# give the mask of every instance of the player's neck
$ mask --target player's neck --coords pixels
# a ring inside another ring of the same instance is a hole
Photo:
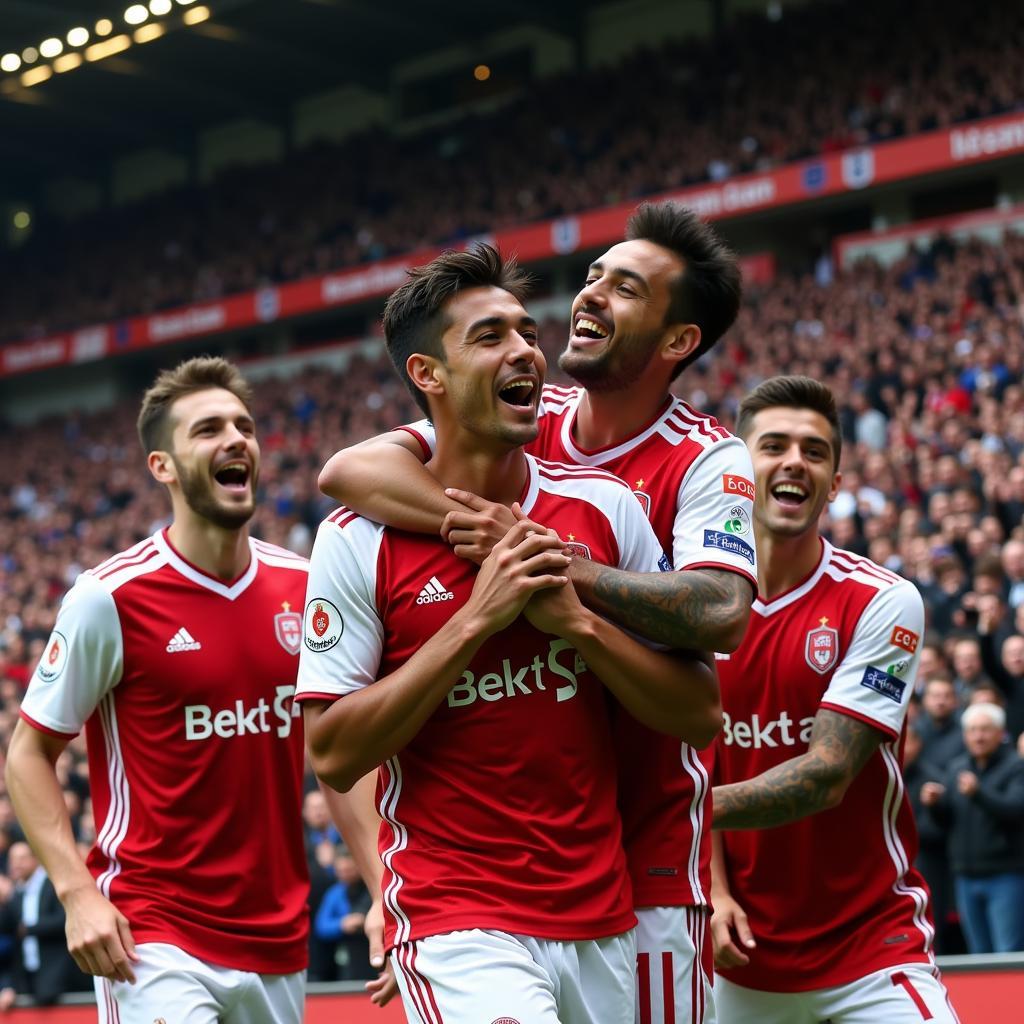
[[[241,576],[249,566],[251,555],[248,540],[248,526],[235,530],[228,530],[198,516],[190,514],[177,516],[168,530],[168,539],[176,551],[185,559],[208,575],[221,580],[232,581]]]
[[[626,390],[600,391],[586,389],[579,404],[573,427],[573,440],[584,451],[593,451],[609,447],[629,439],[638,433],[655,419],[664,407],[669,393],[663,381],[645,381],[641,378]]]
[[[755,525],[755,539],[757,548],[758,586],[759,597],[764,601],[768,602],[791,589],[810,576],[820,561],[822,550],[820,538],[816,528],[795,537],[790,537],[774,534]]]
[[[527,458],[521,446],[505,452],[466,450],[450,439],[447,443],[438,438],[435,455],[427,464],[427,468],[443,487],[467,490],[487,500],[507,505],[520,500],[528,478]]]

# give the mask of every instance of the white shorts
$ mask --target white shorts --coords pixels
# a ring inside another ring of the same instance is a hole
[[[472,929],[438,935],[402,944],[393,951],[392,959],[409,1024],[605,1024],[630,1020],[634,1001],[635,931],[608,938],[575,942],[540,939],[491,930]]]
[[[100,1024],[210,1024],[301,1024],[303,1018],[306,971],[283,975],[261,974],[217,966],[192,956],[175,946],[163,943],[142,943],[136,947],[141,960],[132,967],[136,977],[135,985],[94,978]]]
[[[877,971],[844,986],[796,993],[775,993],[746,988],[730,982],[719,975],[714,983],[719,1018],[728,1024],[824,1024],[916,1024],[929,1020],[935,1024],[960,1024],[936,969],[923,964],[914,964]]]
[[[705,907],[654,907],[637,909],[637,966],[635,1024],[714,1024],[717,1018],[712,990],[712,950],[710,934],[710,909]]]

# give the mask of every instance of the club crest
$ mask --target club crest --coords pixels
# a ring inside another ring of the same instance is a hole
[[[291,655],[298,654],[301,646],[302,636],[302,617],[298,612],[286,611],[275,615],[274,620],[275,634],[276,638],[283,648]]]
[[[805,657],[808,664],[815,672],[824,675],[836,666],[839,655],[839,639],[837,630],[827,625],[828,619],[822,618],[818,627],[808,631],[805,646]]]

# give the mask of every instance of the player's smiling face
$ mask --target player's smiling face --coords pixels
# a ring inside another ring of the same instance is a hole
[[[808,409],[773,407],[758,412],[753,418],[746,442],[751,454],[755,472],[755,518],[759,526],[783,536],[797,536],[815,528],[824,506],[836,497],[842,476],[835,470],[829,421],[821,414]]]
[[[479,287],[460,292],[443,307],[447,325],[441,338],[446,360],[431,364],[438,383],[425,389],[440,414],[475,436],[500,441],[503,445],[518,446],[533,440],[537,434],[537,412],[547,364],[539,347],[536,324],[516,297],[498,287]]]
[[[671,301],[671,287],[684,271],[683,262],[670,251],[650,241],[637,239],[617,244],[591,265],[585,285],[574,300],[568,345],[558,360],[560,368],[584,386],[596,390],[617,390],[630,387],[647,369],[670,333],[666,318]]]
[[[227,529],[241,528],[255,512],[255,494],[259,471],[260,452],[251,415],[238,397],[224,389],[212,388],[186,395],[174,402],[170,410],[170,419],[173,424],[171,457],[183,498],[194,513]]]

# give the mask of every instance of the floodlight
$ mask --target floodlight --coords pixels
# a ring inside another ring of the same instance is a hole
[[[57,58],[53,63],[54,70],[59,73],[63,73],[74,69],[80,66],[83,62],[83,58],[81,54],[77,52],[69,52]]]
[[[69,45],[75,47],[85,46],[89,39],[89,31],[83,27],[76,27],[68,32],[66,37]]]
[[[107,36],[112,32],[113,24],[111,20],[106,18],[104,18],[97,21],[95,25],[95,31],[98,36]]]
[[[0,69],[6,72],[13,72],[18,70],[22,62],[20,57],[14,53],[6,53],[0,60]]]
[[[204,5],[193,7],[186,11],[183,17],[184,22],[189,25],[193,25],[206,20],[210,17],[210,9]]]
[[[26,64],[33,64],[39,58],[39,52],[35,47],[29,46],[23,50],[21,55],[22,61]]]
[[[48,64],[44,64],[22,73],[20,79],[23,86],[30,87],[45,81],[51,77],[53,73],[51,68]]]
[[[170,12],[173,6],[171,0],[150,0],[149,5],[149,9],[152,14],[158,16],[164,15]]]
[[[131,25],[138,25],[146,21],[149,16],[149,12],[147,8],[141,4],[134,4],[126,9],[124,13],[124,20]]]
[[[134,31],[134,38],[135,42],[140,44],[148,42],[160,37],[166,32],[165,26],[157,23],[153,23],[142,26]]]
[[[58,56],[63,50],[63,44],[59,38],[51,37],[43,41],[40,45],[39,49],[42,56],[46,58],[52,58]]]

